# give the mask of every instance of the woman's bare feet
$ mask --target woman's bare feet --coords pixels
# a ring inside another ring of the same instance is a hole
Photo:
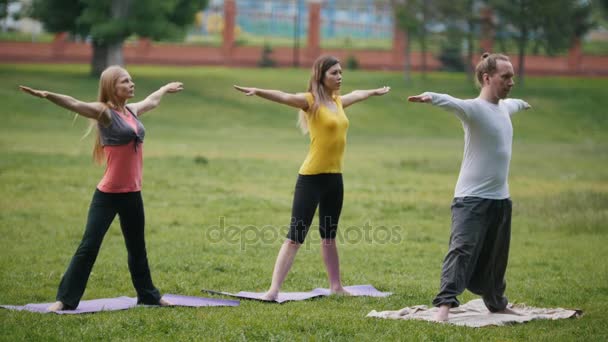
[[[63,310],[65,306],[64,305],[61,301],[57,301],[51,305],[47,308],[47,311],[54,312]]]
[[[439,322],[446,322],[448,319],[449,312],[450,306],[448,305],[440,305],[434,317],[434,321]]]
[[[347,291],[344,287],[340,287],[338,288],[329,290],[331,291],[329,292],[333,295],[347,296],[351,296],[351,293]]]
[[[264,294],[260,299],[266,301],[276,301],[276,300],[278,297],[278,292],[269,290],[269,291]]]
[[[162,298],[159,301],[159,305],[162,306],[171,306],[175,305],[173,303]]]

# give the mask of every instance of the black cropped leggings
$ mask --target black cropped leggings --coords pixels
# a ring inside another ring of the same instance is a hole
[[[332,174],[299,175],[296,183],[292,209],[292,214],[289,232],[287,238],[299,244],[303,243],[313,219],[317,206],[319,207],[319,228],[321,239],[335,239],[340,215],[343,202],[343,183],[342,174],[338,173],[330,173]]]
[[[116,215],[118,214],[128,253],[128,264],[131,275],[132,282],[136,290],[139,303],[145,304],[158,305],[161,297],[159,292],[152,283],[145,246],[144,233],[145,220],[143,202],[140,192],[118,193],[105,193],[96,189],[89,210],[86,228],[81,242],[69,265],[60,283],[56,299],[64,304],[67,309],[76,309],[86,288],[87,282],[105,235]]]

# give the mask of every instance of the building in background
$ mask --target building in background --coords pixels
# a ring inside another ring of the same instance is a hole
[[[388,1],[366,0],[326,0],[321,2],[321,36],[325,39],[381,39],[392,40],[393,22],[392,12]],[[238,33],[263,37],[271,37],[298,38],[305,37],[308,30],[308,0],[236,0],[237,12],[236,24]],[[222,29],[223,0],[212,0],[206,10],[201,13],[200,32],[204,34],[214,34]]]

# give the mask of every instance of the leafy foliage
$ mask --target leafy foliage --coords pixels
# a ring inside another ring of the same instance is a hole
[[[46,29],[52,32],[68,31],[76,34],[91,35],[93,40],[113,42],[122,41],[132,34],[157,39],[177,36],[184,32],[184,28],[193,23],[195,18],[195,13],[206,6],[208,0],[139,0],[135,1],[123,0],[106,1],[90,0],[34,0],[34,16],[43,22]]]
[[[156,39],[177,37],[185,33],[185,28],[194,22],[196,12],[204,8],[207,4],[207,0],[113,0],[109,1],[89,0],[34,0],[33,7],[33,13],[35,17],[42,21],[48,31],[55,32],[67,31],[78,35],[91,37],[94,51],[92,62],[92,74],[97,75],[110,63],[122,63],[122,52],[120,48],[127,37],[134,35]]]
[[[569,0],[492,0],[490,2],[499,14],[501,26],[504,32],[508,32],[508,28],[513,28],[511,33],[518,45],[520,65],[519,74],[522,80],[524,73],[524,58],[530,39],[534,38],[537,43],[544,48],[549,55],[553,55],[570,47],[574,38],[580,37],[592,27],[590,20],[591,4],[587,2],[580,2]]]
[[[271,56],[272,52],[272,48],[269,44],[265,44],[262,49],[262,53],[259,61],[258,62],[258,66],[261,67],[273,67],[276,65],[276,61],[273,60]]]

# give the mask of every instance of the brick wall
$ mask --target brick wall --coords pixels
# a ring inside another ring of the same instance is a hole
[[[251,67],[256,65],[262,54],[262,48],[237,46],[231,48],[162,44],[154,44],[144,39],[138,42],[126,44],[123,48],[126,64],[192,65],[215,65]],[[70,63],[89,63],[92,55],[92,49],[88,43],[77,43],[58,40],[52,43],[10,42],[0,42],[0,62],[10,63],[29,62]],[[608,56],[580,56],[580,64],[572,66],[567,56],[553,57],[526,55],[526,73],[531,74],[554,75],[597,75],[608,76]],[[360,68],[367,70],[401,70],[403,66],[403,55],[395,57],[394,51],[356,50],[330,49],[319,52],[334,55],[345,63],[349,56],[353,55],[359,63]],[[270,56],[281,67],[293,66],[293,49],[288,47],[276,47]],[[315,58],[304,48],[300,48],[299,53],[300,66],[309,67]],[[427,70],[438,70],[442,64],[429,53],[427,59]],[[411,57],[412,70],[420,70],[422,54],[414,52]],[[517,68],[517,56],[511,56],[514,67]]]

